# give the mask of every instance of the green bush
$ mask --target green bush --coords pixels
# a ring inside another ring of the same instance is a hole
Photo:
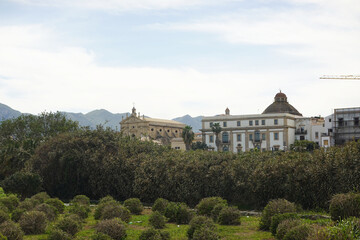
[[[7,240],[7,237],[3,236],[0,232],[0,240]]]
[[[108,195],[104,197],[99,200],[99,204],[107,203],[108,202],[112,202],[116,200],[112,197],[113,196]]]
[[[276,239],[280,240],[284,239],[285,236],[290,229],[294,227],[298,226],[302,224],[301,220],[297,219],[287,219],[283,221],[278,225],[276,232]]]
[[[11,214],[11,220],[15,222],[18,222],[23,214],[23,212],[24,214],[27,210],[19,208],[15,209]]]
[[[10,176],[6,177],[2,184],[7,193],[8,192],[9,192],[20,195],[22,198],[29,197],[38,192],[41,190],[42,182],[40,175],[34,173],[26,172],[19,171]]]
[[[225,207],[220,211],[218,219],[218,223],[222,225],[240,225],[240,218],[241,214],[238,208],[234,207]]]
[[[74,205],[76,204],[80,205],[89,206],[90,204],[90,200],[87,196],[83,195],[78,195],[74,197],[70,203]]]
[[[0,187],[0,199],[2,197],[6,197],[6,195],[2,187]]]
[[[161,198],[157,198],[152,207],[152,211],[157,211],[163,214],[165,213],[165,210],[169,202],[168,200]]]
[[[71,205],[69,208],[69,213],[78,215],[80,217],[83,219],[85,219],[87,218],[90,211],[91,211],[89,206],[84,205],[80,205],[76,204],[75,205]]]
[[[154,229],[153,227],[142,232],[140,236],[139,235],[139,240],[170,240],[170,234],[168,232],[164,232],[159,230]]]
[[[303,240],[308,238],[308,237],[311,233],[312,229],[310,225],[304,223],[293,227],[288,230],[283,239],[284,240]]]
[[[4,205],[1,203],[0,204],[0,211],[2,211],[8,213],[9,213],[9,209]]]
[[[96,233],[92,235],[91,238],[93,240],[112,240],[112,239],[109,235],[102,233]]]
[[[209,218],[205,216],[196,216],[190,221],[188,230],[187,231],[187,235],[189,239],[193,239],[194,232],[197,230],[202,231],[200,230],[207,229],[210,231],[216,231],[216,226],[212,220],[212,219]]]
[[[133,214],[140,215],[143,210],[144,209],[142,204],[140,200],[141,199],[135,198],[131,198],[124,201],[124,206],[129,209],[129,211]]]
[[[126,223],[130,221],[131,215],[129,210],[123,206],[119,204],[115,204],[117,205],[107,205],[103,208],[101,218],[103,220],[117,218],[119,218]]]
[[[46,225],[47,225],[46,221],[46,217],[45,213],[38,211],[32,211],[28,212],[25,212],[21,217],[19,221],[19,224],[21,228],[24,232],[26,234],[40,234],[45,232]]]
[[[94,218],[97,220],[99,220],[101,218],[102,214],[104,208],[109,205],[114,206],[119,205],[119,203],[117,201],[113,200],[108,199],[110,200],[106,201],[105,201],[98,204],[95,210],[94,214]]]
[[[330,202],[330,206],[329,207],[330,213],[332,220],[336,221],[340,220],[345,219],[352,216],[355,217],[360,217],[360,194],[352,193],[348,193],[344,194],[338,194],[333,196]]]
[[[58,212],[56,208],[52,206],[45,203],[42,203],[34,208],[34,210],[39,211],[44,213],[48,221],[53,221],[57,218],[58,214]]]
[[[327,227],[322,229],[315,234],[315,236],[312,236],[308,239],[321,240],[325,240],[329,239],[334,240],[340,240],[345,239],[347,240],[360,239],[360,219],[358,218],[350,217],[339,222],[334,226]]]
[[[27,198],[25,200],[19,203],[18,208],[23,209],[29,211],[33,209],[35,207],[40,204],[39,200]]]
[[[8,240],[22,240],[24,235],[23,231],[21,230],[20,226],[11,221],[7,221],[0,224],[0,233],[6,237],[7,237]]]
[[[217,206],[216,204],[211,212],[211,217],[215,223],[216,221],[217,223],[219,215],[221,210],[225,207],[226,207],[225,205],[221,204],[217,204]]]
[[[51,198],[50,197],[46,192],[41,192],[39,193],[38,193],[32,196],[31,199],[40,202],[38,203],[43,203],[47,200]]]
[[[98,233],[103,233],[109,235],[112,239],[117,240],[122,240],[126,238],[127,234],[126,235],[126,230],[125,223],[123,222],[119,219],[110,219],[108,220],[103,220],[98,223],[95,228]]]
[[[9,218],[9,214],[1,210],[0,211],[0,224],[4,223],[2,222],[8,221],[10,217]]]
[[[297,219],[299,218],[297,214],[295,213],[286,213],[282,214],[277,214],[272,217],[271,220],[270,230],[271,232],[274,236],[276,235],[276,231],[279,224],[283,221],[287,219]]]
[[[260,221],[260,229],[263,230],[268,230],[270,229],[271,221],[271,217],[277,214],[286,213],[296,212],[296,206],[295,204],[290,202],[285,199],[275,199],[277,200],[272,200],[267,204],[262,213]]]
[[[156,211],[152,213],[149,218],[149,224],[153,227],[157,229],[161,229],[165,227],[166,221],[166,217],[163,216],[160,212]]]
[[[48,199],[44,202],[47,204],[51,206],[52,206],[57,209],[58,213],[62,214],[64,212],[65,206],[63,202],[57,198],[50,198],[52,199]]]
[[[227,206],[227,202],[226,200],[221,198],[222,197],[207,197],[209,198],[204,198],[200,201],[196,207],[196,209],[199,215],[205,215],[209,217],[211,217],[211,213],[214,207],[219,204],[226,206]]]
[[[179,224],[188,224],[191,220],[192,219],[194,214],[193,213],[189,207],[184,203],[180,203],[178,206],[176,214],[176,223]]]
[[[164,214],[166,218],[167,218],[169,222],[174,222],[174,224],[177,220],[178,205],[178,203],[173,202],[169,202],[166,207],[165,210]]]
[[[193,238],[191,239],[196,240],[219,240],[220,238],[217,233],[213,230],[209,228],[205,227],[204,227],[197,229],[194,231]]]
[[[10,213],[11,212],[19,205],[19,200],[17,196],[13,194],[10,194],[5,197],[0,198],[0,204],[2,204],[9,209]]]
[[[81,228],[81,226],[78,222],[71,218],[67,217],[61,219],[55,224],[55,228],[57,228],[71,235],[75,235]]]
[[[48,237],[48,240],[71,240],[72,238],[70,234],[60,229],[54,228],[56,229],[53,229],[50,233]]]

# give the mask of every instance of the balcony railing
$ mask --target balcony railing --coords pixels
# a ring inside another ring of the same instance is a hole
[[[307,134],[307,130],[297,129],[295,132],[296,135],[306,135]]]

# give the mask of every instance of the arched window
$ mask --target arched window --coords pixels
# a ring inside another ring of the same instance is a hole
[[[225,143],[229,143],[229,136],[228,132],[224,132],[222,135],[222,142]]]

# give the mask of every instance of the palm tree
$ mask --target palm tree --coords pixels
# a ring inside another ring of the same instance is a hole
[[[212,130],[215,134],[216,139],[215,142],[216,146],[218,151],[220,151],[220,142],[219,135],[222,130],[222,128],[221,128],[219,123],[214,123],[212,127],[211,128]]]
[[[186,147],[186,150],[189,151],[190,149],[190,147],[194,139],[194,132],[192,131],[192,127],[187,125],[188,126],[185,126],[182,133],[182,137]]]

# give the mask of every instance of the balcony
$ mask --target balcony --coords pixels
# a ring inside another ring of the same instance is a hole
[[[307,130],[297,129],[295,132],[296,135],[306,135],[307,134]]]

